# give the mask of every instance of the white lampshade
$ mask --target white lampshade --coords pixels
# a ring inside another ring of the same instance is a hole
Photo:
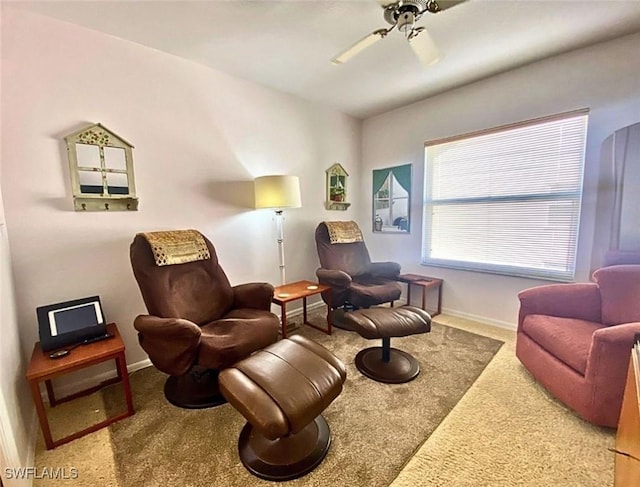
[[[268,208],[276,209],[301,207],[301,199],[299,179],[297,176],[279,175],[257,177],[255,180],[255,209]]]

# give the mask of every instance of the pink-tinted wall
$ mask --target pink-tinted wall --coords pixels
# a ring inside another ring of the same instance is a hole
[[[275,224],[271,210],[252,210],[254,177],[267,174],[290,174],[300,176],[303,208],[286,211],[285,233],[288,280],[314,279],[317,262],[313,232],[319,220],[336,218],[336,213],[323,209],[325,169],[338,161],[350,172],[357,172],[360,164],[361,122],[352,117],[136,44],[41,16],[5,7],[3,19],[2,189],[11,245],[19,327],[26,355],[38,337],[35,310],[37,306],[89,295],[101,295],[108,320],[117,322],[126,343],[129,364],[145,359],[132,326],[133,318],[145,309],[129,265],[128,246],[136,232],[164,229],[197,228],[213,241],[224,269],[233,284],[255,280],[275,282],[279,281]],[[134,145],[134,162],[139,212],[74,212],[63,136],[87,124],[100,122]],[[353,208],[338,217],[352,218]]]

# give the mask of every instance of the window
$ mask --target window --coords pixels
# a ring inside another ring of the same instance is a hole
[[[564,281],[574,279],[582,187],[588,110],[572,112],[432,142],[425,144],[425,193],[423,235],[423,264]]]

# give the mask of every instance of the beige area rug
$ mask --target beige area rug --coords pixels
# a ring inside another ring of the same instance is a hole
[[[329,454],[318,468],[303,478],[289,482],[288,485],[321,486],[336,485],[369,487],[388,486],[414,452],[452,409],[486,366],[503,343],[496,340],[434,323],[431,333],[392,340],[392,345],[413,354],[421,363],[422,371],[413,382],[397,385],[382,384],[363,377],[353,364],[356,353],[364,347],[381,345],[364,339],[355,333],[338,329],[331,337],[309,327],[301,327],[298,332],[319,342],[334,352],[347,366],[347,380],[342,393],[323,414],[331,429],[333,441]],[[237,439],[246,420],[228,404],[208,410],[186,410],[177,408],[167,403],[162,393],[165,376],[152,367],[133,373],[131,378],[137,412],[135,416],[110,427],[120,485],[129,487],[162,485],[246,487],[271,484],[248,473],[238,458]],[[119,391],[117,395],[106,393],[107,408],[122,408]]]

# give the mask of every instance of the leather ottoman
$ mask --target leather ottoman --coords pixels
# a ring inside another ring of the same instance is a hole
[[[247,422],[240,435],[239,442],[239,456],[244,466],[254,475],[268,480],[281,481],[293,479],[306,474],[320,464],[328,452],[331,440],[329,428],[321,413],[340,393],[346,377],[345,365],[324,347],[299,335],[295,335],[271,345],[238,362],[233,366],[220,372],[219,379],[221,392],[232,406],[244,416]]]
[[[420,369],[417,360],[408,353],[390,347],[390,337],[400,337],[430,332],[431,328],[431,316],[421,308],[410,306],[404,306],[397,308],[375,307],[345,313],[345,323],[364,338],[371,339],[382,338],[382,347],[373,347],[362,350],[356,355],[355,365],[362,374],[376,381],[387,383],[403,383],[414,379],[419,373]]]

